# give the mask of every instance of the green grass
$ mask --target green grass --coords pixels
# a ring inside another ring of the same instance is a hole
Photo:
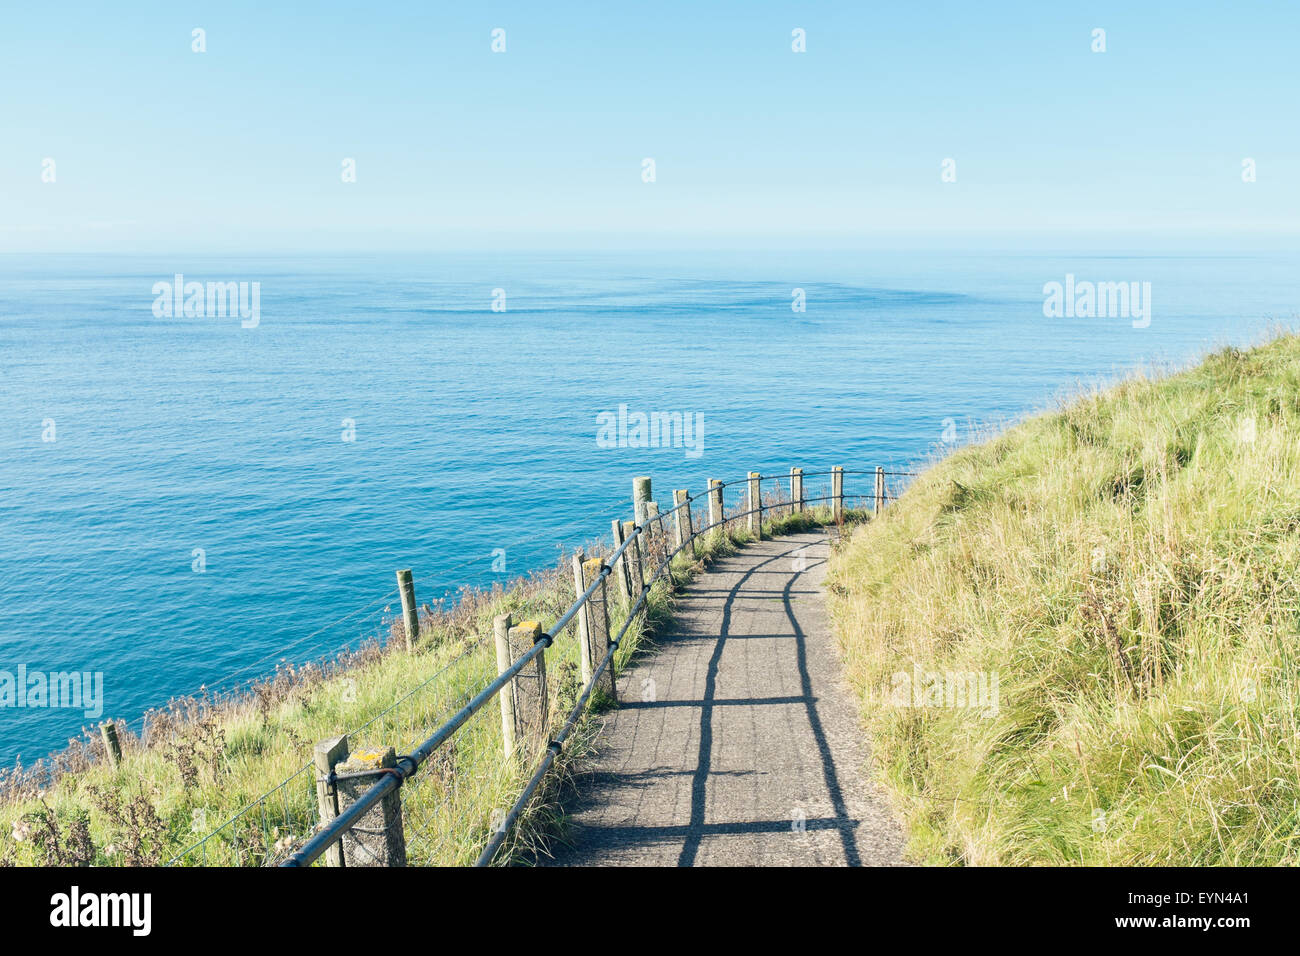
[[[0,865],[156,865],[175,860],[180,865],[269,865],[285,858],[317,824],[314,768],[308,767],[314,743],[350,730],[350,749],[391,746],[408,753],[497,675],[491,619],[505,612],[550,626],[574,598],[572,576],[562,566],[489,592],[466,592],[455,610],[423,617],[417,650],[407,653],[400,640],[387,647],[371,646],[330,668],[285,669],[243,697],[218,703],[202,699],[177,702],[155,720],[148,743],[125,735],[122,766],[112,770],[91,745],[64,762],[69,766],[40,792],[31,786],[14,788],[0,804]],[[413,865],[468,865],[488,841],[494,813],[505,813],[522,790],[539,753],[507,761],[502,754],[500,707],[493,699],[401,788],[409,861]],[[571,739],[547,784],[531,803],[498,860],[518,860],[547,845],[563,829],[554,798],[567,773],[588,748],[597,721],[584,720]],[[558,728],[581,692],[575,628],[569,627],[546,652],[551,727]],[[662,579],[618,648],[615,664],[620,672],[672,618],[672,595]],[[749,540],[740,521],[730,521],[725,533],[700,536],[693,559],[681,554],[672,563],[672,578],[679,585],[704,565]],[[829,518],[824,510],[803,517],[777,510],[766,526],[769,534],[795,530]],[[611,625],[615,634],[625,616],[617,598],[611,597]]]
[[[912,856],[926,862],[967,864],[1220,865],[1296,864],[1300,859],[1300,725],[1297,721],[1300,627],[1300,339],[1289,334],[1249,351],[1224,349],[1188,371],[1159,379],[1138,376],[1023,422],[983,444],[963,449],[928,469],[880,520],[859,528],[831,558],[832,611],[882,777],[906,819]],[[950,683],[957,674],[997,679],[997,712],[891,695],[901,672]]]

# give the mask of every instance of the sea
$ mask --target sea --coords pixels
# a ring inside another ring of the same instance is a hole
[[[381,633],[398,608],[395,571],[411,568],[418,602],[454,601],[461,587],[491,585],[555,563],[564,551],[608,535],[612,518],[629,517],[632,478],[648,474],[661,503],[678,487],[701,495],[708,479],[885,466],[901,491],[909,472],[958,445],[1137,368],[1179,366],[1225,344],[1246,345],[1295,320],[1300,304],[1300,256],[1293,251],[1202,251],[1167,254],[1107,249],[1003,248],[976,242],[961,250],[856,249],[441,252],[338,255],[0,255],[0,766],[32,763],[108,717],[136,722],[147,709],[202,689],[225,693],[287,665],[319,659]],[[81,707],[31,693],[32,675],[84,675]],[[871,477],[851,474],[846,493],[869,494]],[[1052,307],[1053,283],[1070,292],[1067,309]]]

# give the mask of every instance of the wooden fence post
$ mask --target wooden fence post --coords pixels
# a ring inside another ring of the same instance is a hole
[[[580,598],[586,588],[582,567],[586,559],[585,552],[581,549],[577,549],[571,557],[571,567],[574,579],[575,589],[575,599]],[[586,618],[585,605],[579,611],[574,620],[577,628],[578,641],[580,648],[585,638]]]
[[[877,466],[875,478],[875,499],[874,510],[875,514],[879,514],[885,507],[885,478],[884,471],[882,466]]]
[[[645,587],[645,576],[641,545],[644,537],[638,535],[623,554],[628,563],[628,571],[632,594],[629,610],[639,599]],[[623,535],[626,540],[635,534],[636,522],[623,522]]]
[[[518,673],[511,683],[516,748],[526,753],[537,753],[545,739],[548,711],[547,679],[544,649]],[[543,629],[537,620],[521,621],[507,631],[510,658],[512,662],[528,652],[541,637]]]
[[[605,581],[601,579],[579,616],[582,623],[580,629],[580,652],[582,681],[584,686],[591,680],[592,674],[610,649],[610,630],[607,606],[607,590]],[[576,569],[583,592],[599,579],[604,562],[597,557],[581,563]],[[616,700],[616,689],[613,659],[602,675],[596,686],[610,697]]]
[[[723,486],[721,481],[717,479],[709,479],[708,485],[709,517],[709,522],[714,534],[718,536],[725,535],[723,499]]]
[[[116,769],[120,766],[122,755],[121,747],[114,720],[104,721],[100,726],[102,738],[108,763],[111,768]]]
[[[499,694],[502,723],[503,748],[506,759],[510,759],[515,751],[515,730],[516,722],[514,706],[514,696],[511,686],[506,686]],[[498,675],[503,674],[513,664],[508,634],[512,625],[512,616],[508,613],[494,617],[494,633]]]
[[[316,773],[316,787],[320,820],[322,824],[332,821],[338,814],[339,808],[337,785],[329,780],[336,766],[348,758],[349,744],[347,734],[317,742],[313,756]],[[327,848],[323,857],[326,867],[341,867],[345,865],[340,841]]]
[[[396,574],[400,591],[407,651],[414,650],[419,633],[417,608],[413,583],[412,570],[397,570]]]
[[[792,513],[804,513],[803,477],[803,469],[798,467],[792,467],[790,474],[790,489]]]
[[[759,472],[748,472],[748,526],[750,531],[756,540],[762,541],[762,513],[761,490],[761,476]]]
[[[625,555],[619,557],[614,566],[613,575],[618,580],[618,585],[624,601],[625,606],[630,607],[633,600],[631,581],[629,571],[629,564]],[[612,526],[615,551],[624,542],[623,523],[618,519],[613,519]]]
[[[591,597],[579,610],[576,617],[578,628],[578,641],[581,679],[584,686],[591,680],[591,666],[589,657],[591,624],[589,612]],[[572,565],[575,587],[575,597],[579,599],[591,582],[586,577],[585,565],[586,559],[583,550],[577,550],[572,557]]]
[[[634,519],[637,524],[645,526],[646,521],[646,505],[652,498],[651,483],[651,478],[647,476],[640,476],[633,479],[633,493]]]
[[[646,573],[651,576],[666,559],[668,552],[667,540],[664,532],[663,521],[658,504],[654,501],[646,502],[647,523],[647,547],[646,551],[647,567]],[[665,573],[664,578],[669,589],[672,590],[672,579],[670,573]]]
[[[685,554],[689,552],[690,556],[694,557],[693,531],[690,498],[686,489],[680,489],[673,492],[675,511],[675,529],[676,545]]]
[[[843,466],[833,466],[832,471],[832,488],[831,492],[833,511],[833,519],[836,524],[842,523],[843,519]]]
[[[348,867],[405,867],[407,862],[401,804],[401,788],[397,787],[362,815],[353,826],[344,831],[341,840],[343,857]],[[353,803],[382,777],[382,770],[396,767],[396,753],[393,747],[361,750],[336,766],[338,803],[340,813]]]
[[[657,553],[660,547],[660,542],[662,527],[659,507],[656,501],[651,500],[645,503],[645,518],[643,525],[646,529],[646,536],[648,556],[651,561],[657,564],[661,557]]]

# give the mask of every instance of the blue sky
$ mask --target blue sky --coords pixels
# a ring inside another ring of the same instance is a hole
[[[195,249],[321,250],[751,241],[956,241],[984,234],[1292,237],[1300,220],[1300,73],[1294,66],[1300,7],[1289,3],[683,3],[621,4],[556,2],[545,4],[313,3],[293,12],[258,3],[9,5],[0,33],[0,250]],[[207,53],[190,52],[193,28],[205,29]],[[806,30],[807,53],[791,52],[791,30]],[[506,53],[491,52],[491,30],[506,29]],[[957,182],[941,183],[941,162],[956,159]],[[1258,182],[1242,183],[1241,163],[1256,160]],[[1093,54],[1091,32],[1105,28],[1107,52]],[[356,160],[357,182],[341,183],[341,163]],[[657,182],[642,183],[641,162],[655,159]],[[55,159],[55,183],[40,181],[46,157]]]

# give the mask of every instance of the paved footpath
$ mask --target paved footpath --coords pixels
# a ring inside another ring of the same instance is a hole
[[[904,840],[888,803],[865,779],[866,745],[848,689],[841,683],[841,662],[820,591],[828,549],[825,531],[756,542],[717,562],[679,593],[675,627],[642,662],[618,677],[620,707],[605,714],[593,757],[582,766],[564,806],[572,824],[553,858],[536,861],[548,865],[899,865]]]

